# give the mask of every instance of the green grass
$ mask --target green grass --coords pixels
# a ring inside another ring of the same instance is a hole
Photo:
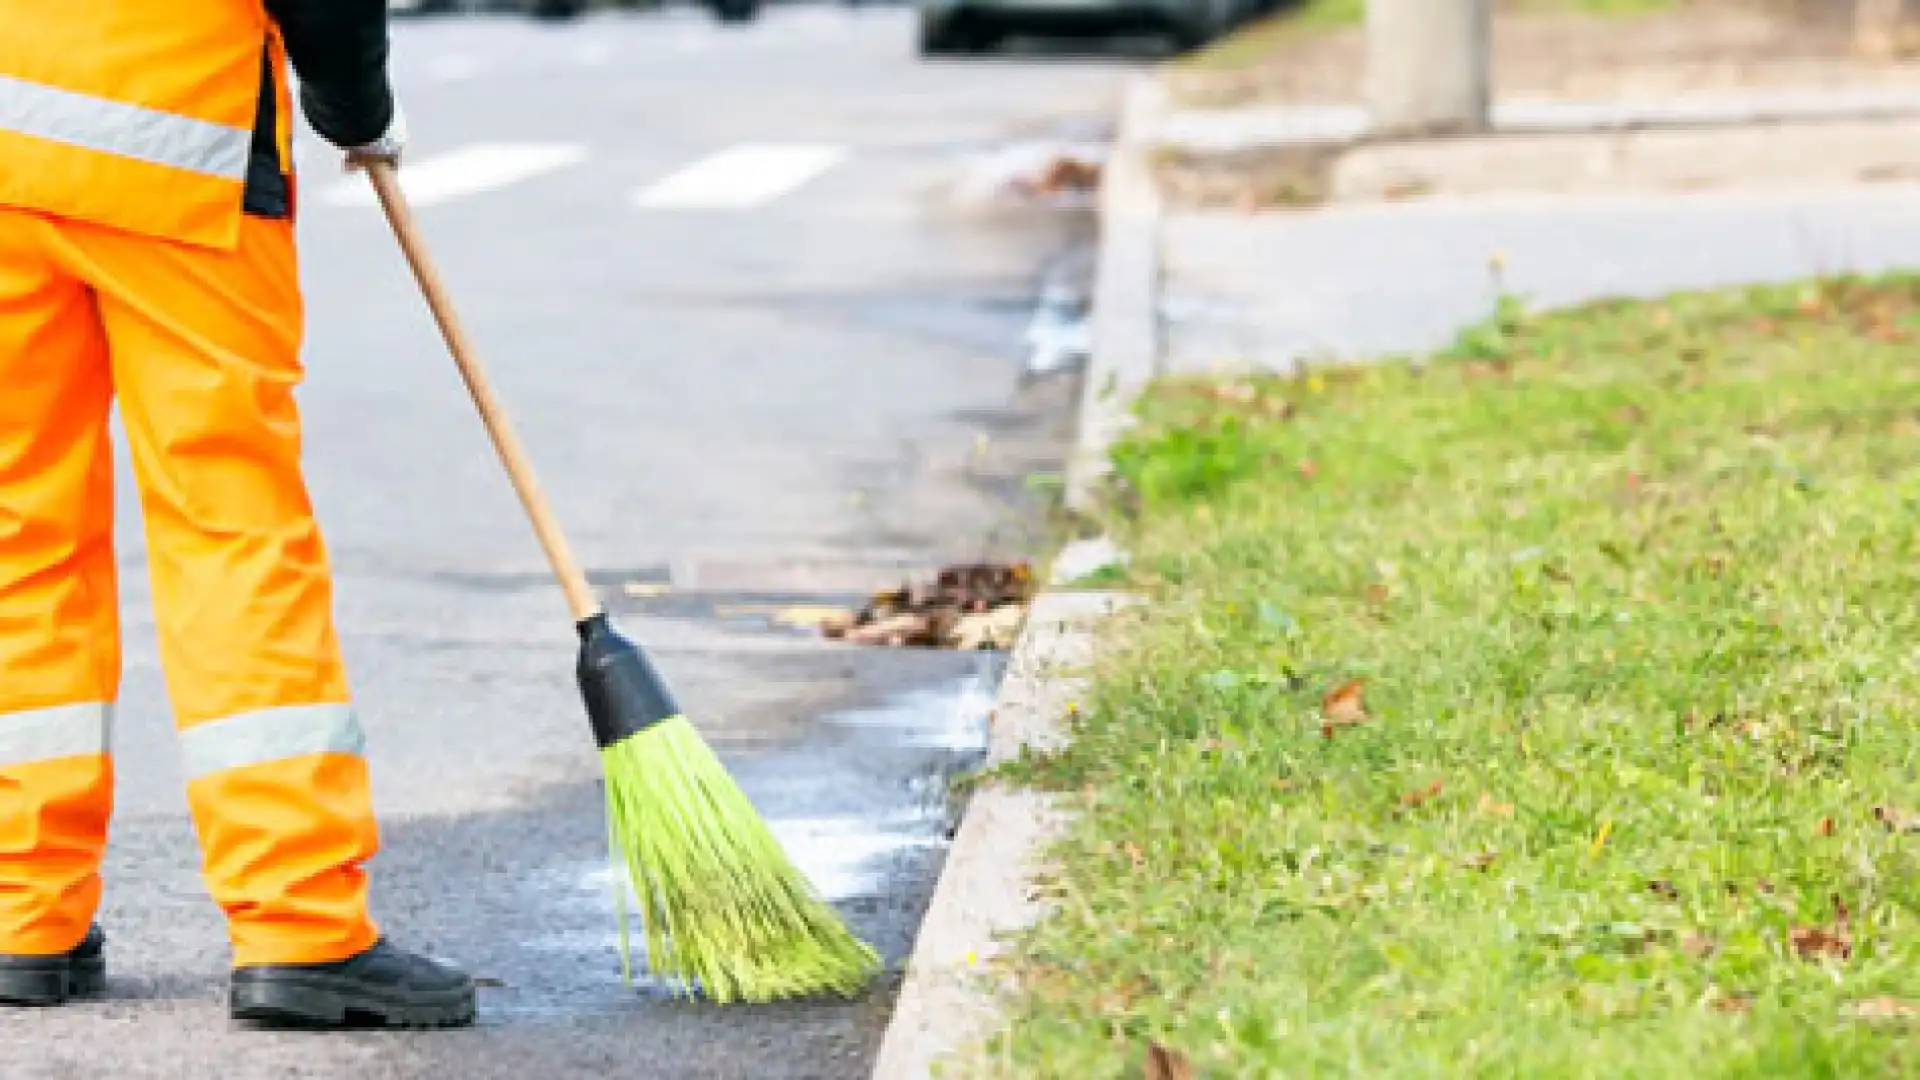
[[[1251,67],[1269,59],[1271,54],[1317,33],[1360,25],[1365,16],[1365,0],[1305,0],[1244,26],[1236,32],[1178,59],[1173,66],[1193,70],[1230,71]],[[1605,16],[1628,16],[1670,10],[1683,0],[1503,0],[1503,9],[1524,12],[1571,12]]]
[[[1069,792],[1083,811],[1059,851],[1051,914],[1019,945],[1020,1015],[986,1056],[1016,1077],[1138,1077],[1151,1040],[1183,1050],[1203,1077],[1895,1077],[1920,1071],[1920,1044],[1891,1015],[1920,1000],[1920,817],[1920,280],[1889,277],[1686,295],[1534,316],[1513,302],[1431,361],[1156,388],[1115,459],[1135,510],[1119,533],[1145,613],[1114,625],[1067,751],[1020,767],[1030,781]],[[1356,679],[1364,686],[1364,717],[1323,699]]]

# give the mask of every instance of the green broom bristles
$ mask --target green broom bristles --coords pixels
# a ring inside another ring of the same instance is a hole
[[[618,863],[623,861],[641,906],[649,969],[694,987],[716,1002],[760,1002],[825,993],[853,996],[870,980],[880,961],[874,949],[855,936],[791,861],[758,812],[694,728],[677,716],[603,749],[610,834]],[[631,982],[625,891],[620,889],[620,934],[623,975]]]

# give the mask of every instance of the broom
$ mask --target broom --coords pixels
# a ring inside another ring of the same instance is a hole
[[[644,652],[616,628],[592,592],[456,317],[390,164],[372,161],[368,166],[373,187],[563,589],[581,642],[576,677],[605,772],[609,834],[616,865],[623,863],[641,907],[648,965],[657,974],[718,1002],[760,1002],[825,993],[854,996],[879,966],[876,952],[853,934],[789,859],[766,824],[689,721]],[[633,983],[625,889],[617,888],[623,980]]]

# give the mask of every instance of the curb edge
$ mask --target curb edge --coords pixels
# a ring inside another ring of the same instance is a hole
[[[904,978],[870,1075],[872,1080],[931,1080],[936,1064],[990,1036],[1002,1019],[995,985],[987,980],[986,962],[1004,950],[1003,935],[1027,928],[1047,910],[1032,894],[1044,848],[1059,836],[1072,817],[1053,795],[988,783],[971,793],[907,964]],[[1062,722],[1086,681],[1074,672],[1092,656],[1094,625],[1130,600],[1123,594],[1094,591],[1045,591],[1035,599],[1013,650],[995,703],[986,769],[1017,759],[1024,749],[1058,746]]]
[[[1069,511],[1083,514],[1094,507],[1099,486],[1109,472],[1108,450],[1127,423],[1134,396],[1157,374],[1161,364],[1159,224],[1164,207],[1147,154],[1151,138],[1168,106],[1165,86],[1153,75],[1138,75],[1124,87],[1114,144],[1108,159],[1099,198],[1099,245],[1092,299],[1091,350],[1082,387],[1077,429],[1066,469],[1065,502]]]

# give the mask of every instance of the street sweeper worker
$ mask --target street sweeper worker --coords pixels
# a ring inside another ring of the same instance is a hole
[[[296,266],[292,66],[306,120],[356,168],[401,157],[406,127],[388,78],[387,0],[0,0],[0,1002],[45,1005],[103,988],[104,938],[97,916],[114,788],[112,729],[121,671],[108,405],[117,399],[141,498],[158,638],[205,885],[226,916],[232,953],[230,1013],[241,1020],[336,1025],[345,1020],[427,1025],[471,1022],[474,984],[463,972],[389,944],[369,912],[365,863],[378,846],[364,746],[334,621],[329,561],[302,476],[300,420],[293,395],[302,371],[303,307]]]

